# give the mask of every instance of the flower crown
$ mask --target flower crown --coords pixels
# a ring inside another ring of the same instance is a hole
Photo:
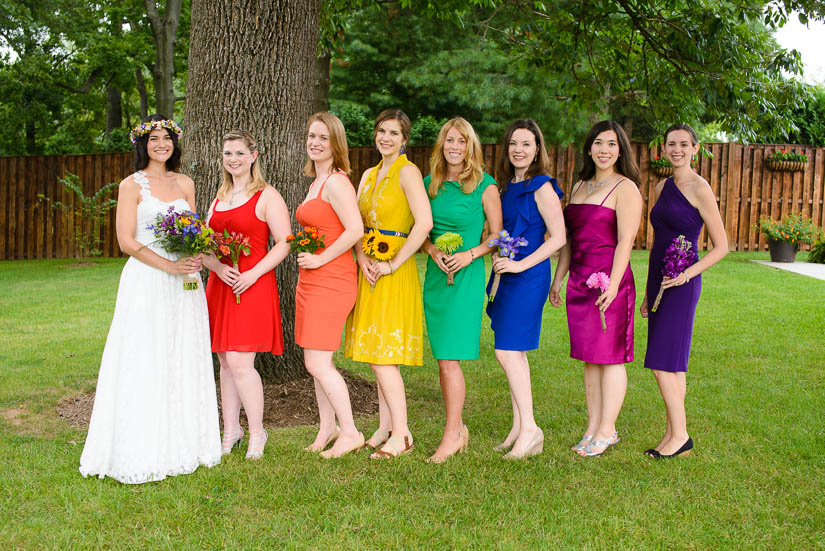
[[[172,120],[166,120],[143,122],[131,130],[130,135],[131,144],[135,145],[142,136],[147,134],[154,130],[168,129],[172,131],[179,137],[181,136],[182,132],[181,128]]]

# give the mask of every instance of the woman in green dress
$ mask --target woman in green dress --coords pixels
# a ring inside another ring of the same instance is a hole
[[[441,387],[446,409],[446,422],[441,443],[428,462],[443,463],[449,456],[466,449],[470,434],[462,421],[462,412],[465,396],[465,382],[459,361],[477,359],[479,355],[481,322],[485,293],[485,271],[482,257],[493,249],[487,245],[487,237],[498,233],[502,228],[501,204],[495,180],[484,172],[483,153],[476,133],[465,119],[457,117],[444,124],[440,131],[430,159],[430,174],[424,180],[430,199],[434,227],[421,249],[429,255],[423,295],[425,317],[433,355],[438,361]],[[460,235],[462,243],[449,254],[435,245],[439,237],[448,232]],[[486,220],[487,234],[482,238]]]

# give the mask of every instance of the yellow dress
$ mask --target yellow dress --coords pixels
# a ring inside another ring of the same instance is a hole
[[[357,298],[355,306],[348,318],[345,329],[345,354],[354,360],[380,365],[401,364],[422,366],[423,347],[422,332],[422,302],[417,267],[413,255],[399,267],[393,263],[394,273],[380,277],[373,290],[363,274],[359,269]],[[383,161],[371,170],[366,180],[358,202],[366,233],[371,229],[402,233],[405,237],[393,236],[388,237],[401,245],[413,225],[414,219],[399,181],[401,168],[412,163],[402,154],[391,166],[386,177],[380,182],[375,182]]]

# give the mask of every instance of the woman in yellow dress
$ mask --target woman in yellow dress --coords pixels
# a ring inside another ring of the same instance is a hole
[[[376,450],[370,458],[390,458],[409,452],[414,444],[408,427],[405,389],[398,364],[422,365],[423,347],[422,332],[422,306],[419,280],[414,255],[428,236],[433,224],[428,198],[419,169],[403,155],[410,136],[410,119],[400,109],[388,109],[379,114],[374,127],[376,145],[382,156],[382,161],[362,175],[358,191],[358,204],[364,223],[365,236],[360,246],[356,244],[355,251],[359,267],[358,292],[355,306],[347,321],[345,354],[355,360],[369,363],[376,377],[379,397],[379,427],[365,444]]]

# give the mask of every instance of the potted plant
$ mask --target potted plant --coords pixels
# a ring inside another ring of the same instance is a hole
[[[660,177],[665,177],[669,176],[673,174],[673,168],[671,164],[667,159],[657,156],[657,157],[650,159],[650,166],[654,174]]]
[[[761,216],[757,228],[768,238],[771,262],[794,262],[799,243],[813,243],[824,232],[816,224],[809,220],[803,218],[797,213],[791,213],[779,222],[767,216]]]
[[[775,151],[764,159],[765,164],[770,170],[777,171],[800,171],[804,169],[808,161],[807,155],[789,152],[783,149],[779,151]]]

